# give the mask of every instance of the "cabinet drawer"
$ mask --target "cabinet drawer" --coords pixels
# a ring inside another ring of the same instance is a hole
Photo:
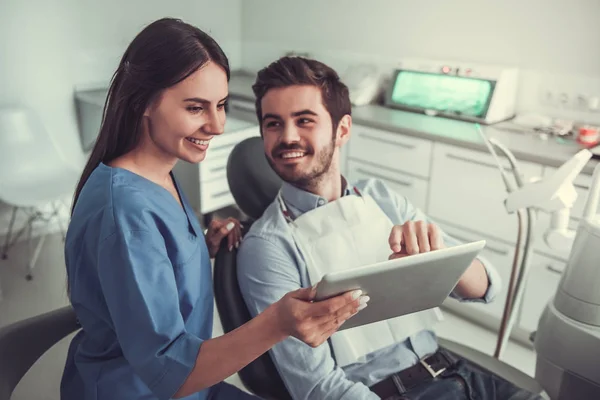
[[[535,251],[531,254],[530,263],[531,267],[522,304],[521,313],[519,321],[519,325],[528,332],[532,332],[536,330],[542,313],[548,303],[554,296],[557,289],[566,264],[562,261]]]
[[[486,245],[480,254],[484,258],[491,263],[498,272],[501,279],[502,289],[491,303],[487,304],[483,303],[469,303],[465,302],[459,303],[450,299],[452,309],[466,314],[476,319],[482,317],[488,317],[488,321],[494,326],[498,327],[502,317],[507,296],[514,252],[514,247],[482,235],[467,231],[439,222],[440,227],[450,236],[460,242],[464,243],[481,240],[486,240]]]
[[[435,143],[433,153],[432,172],[430,183],[428,210],[430,215],[458,226],[462,226],[511,243],[516,242],[517,230],[517,214],[508,214],[504,206],[504,201],[508,195],[499,171],[491,155],[485,153],[439,143]],[[538,165],[520,161],[520,167],[527,180],[542,175],[542,167]],[[506,171],[509,167],[508,162],[504,162]]]
[[[425,180],[401,173],[401,172],[383,168],[353,160],[349,160],[348,165],[350,182],[354,183],[359,180],[371,178],[380,179],[391,187],[398,194],[406,197],[414,206],[426,211],[427,191],[428,182]]]
[[[200,184],[201,210],[201,214],[207,213],[226,207],[235,203],[234,199],[231,193],[226,179],[220,179],[209,182],[204,182]]]
[[[226,133],[213,138],[210,145],[205,159],[200,164],[200,181],[211,181],[217,179],[226,179],[226,167],[230,153],[238,143],[248,138],[255,136],[261,136],[257,127],[253,127],[245,130]]]
[[[349,142],[349,157],[356,160],[376,163],[382,166],[391,167],[409,174],[427,178],[430,173],[430,161],[432,146],[430,141],[367,127],[354,125],[352,137]]]

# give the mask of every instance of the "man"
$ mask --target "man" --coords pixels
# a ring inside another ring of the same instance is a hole
[[[284,182],[278,197],[254,224],[242,243],[238,256],[238,276],[242,293],[251,313],[255,316],[291,290],[315,285],[325,273],[341,268],[351,268],[365,263],[430,251],[458,243],[443,232],[405,198],[380,181],[369,180],[350,185],[340,174],[340,148],[349,140],[352,122],[348,89],[332,69],[317,61],[286,56],[260,71],[253,87],[256,97],[256,108],[266,155],[272,167]],[[336,333],[329,342],[314,349],[294,339],[289,339],[272,348],[271,354],[288,390],[294,399],[435,399],[464,399],[467,393],[477,393],[474,398],[491,399],[532,399],[537,398],[495,377],[476,371],[464,362],[457,362],[444,352],[439,351],[436,337],[432,330],[438,316],[434,309],[387,321]],[[490,302],[500,288],[499,278],[492,265],[478,258],[468,267],[451,296],[466,301]],[[441,372],[436,379],[428,371]]]

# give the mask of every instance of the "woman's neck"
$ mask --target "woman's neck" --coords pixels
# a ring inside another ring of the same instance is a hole
[[[109,164],[112,166],[126,169],[139,175],[159,185],[164,186],[169,185],[170,179],[170,173],[178,159],[167,156],[153,143],[149,140],[142,139],[141,143],[133,150],[114,160]]]

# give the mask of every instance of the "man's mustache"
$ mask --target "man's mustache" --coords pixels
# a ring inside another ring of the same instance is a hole
[[[283,143],[279,145],[272,151],[271,155],[274,158],[278,156],[283,152],[286,151],[301,151],[307,154],[311,154],[313,149],[309,146],[303,146],[299,144],[301,143],[293,143],[285,144]]]

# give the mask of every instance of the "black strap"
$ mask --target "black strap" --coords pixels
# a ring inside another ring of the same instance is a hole
[[[439,351],[423,359],[423,363],[419,362],[413,366],[392,375],[380,382],[370,387],[370,390],[383,399],[391,398],[395,396],[404,394],[413,388],[425,382],[435,379],[435,374],[443,369],[448,370],[453,368],[456,360],[450,354],[440,349]],[[430,367],[429,369],[425,365]]]

